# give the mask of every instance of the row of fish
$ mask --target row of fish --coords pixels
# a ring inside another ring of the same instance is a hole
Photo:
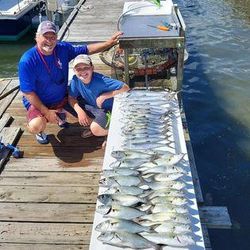
[[[114,160],[110,165],[104,167],[99,184],[105,191],[97,197],[101,205],[97,207],[97,212],[103,215],[103,221],[96,226],[96,230],[101,233],[97,238],[104,243],[122,248],[126,247],[134,249],[160,249],[165,246],[180,247],[187,247],[194,244],[188,201],[186,197],[187,190],[185,180],[187,172],[183,163],[184,154],[176,152],[174,128],[171,121],[175,118],[176,97],[175,93],[168,92],[138,91],[130,91],[119,96],[117,100],[122,118],[118,121],[121,125],[119,133],[122,145],[121,149],[112,151],[111,155]]]

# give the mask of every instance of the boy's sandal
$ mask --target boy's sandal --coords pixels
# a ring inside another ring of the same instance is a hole
[[[81,137],[84,138],[88,138],[93,136],[92,132],[90,130],[86,129],[87,130],[83,130],[82,134],[81,132]]]

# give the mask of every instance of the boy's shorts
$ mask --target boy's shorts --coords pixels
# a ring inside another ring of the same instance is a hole
[[[81,108],[86,112],[89,117],[93,119],[94,123],[95,122],[104,129],[107,129],[108,118],[107,115],[107,111],[106,111],[103,109],[96,108],[92,106],[85,103],[83,99],[78,99],[78,103]],[[73,108],[72,107],[69,111],[68,106],[63,108],[69,112],[76,117],[77,117],[77,114]]]

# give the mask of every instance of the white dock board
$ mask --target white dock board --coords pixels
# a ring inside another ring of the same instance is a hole
[[[200,220],[196,198],[191,173],[184,136],[179,107],[177,99],[172,103],[175,112],[175,116],[172,120],[172,127],[174,134],[175,145],[176,153],[184,153],[185,155],[184,159],[181,163],[187,172],[187,176],[184,176],[183,180],[186,184],[186,198],[188,201],[188,208],[192,226],[192,236],[196,243],[197,244],[187,247],[182,247],[181,250],[200,250],[205,249]],[[109,164],[115,160],[111,156],[111,151],[121,149],[121,125],[122,116],[119,110],[119,99],[115,98],[113,109],[112,116],[109,133],[107,141],[107,145],[104,158],[103,169],[108,169]],[[90,246],[89,250],[94,250],[98,249],[103,250],[117,250],[122,248],[113,247],[109,245],[105,245],[97,239],[100,233],[95,230],[96,225],[105,220],[101,214],[95,213],[94,221],[92,231]],[[181,249],[178,247],[176,248],[168,246],[164,246],[162,250],[168,250]],[[104,189],[101,186],[99,189],[99,194],[102,194]],[[97,206],[102,205],[97,200]]]
[[[79,43],[88,43],[92,42],[105,41],[112,36],[115,31],[117,31],[117,21],[119,17],[122,13],[125,0],[115,0],[117,1],[107,0],[103,1],[97,0],[86,0],[80,7],[75,17],[73,22],[66,29],[65,35],[61,39],[68,42]],[[83,0],[80,1],[83,2]]]

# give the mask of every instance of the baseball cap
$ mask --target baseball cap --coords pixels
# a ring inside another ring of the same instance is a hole
[[[87,55],[85,54],[81,54],[77,56],[76,56],[73,62],[73,69],[77,64],[81,63],[89,65],[93,65],[92,64],[91,58]]]
[[[37,32],[38,33],[42,34],[42,35],[48,32],[52,32],[56,34],[57,32],[57,28],[55,24],[52,22],[47,20],[42,22],[41,22],[38,27]]]

